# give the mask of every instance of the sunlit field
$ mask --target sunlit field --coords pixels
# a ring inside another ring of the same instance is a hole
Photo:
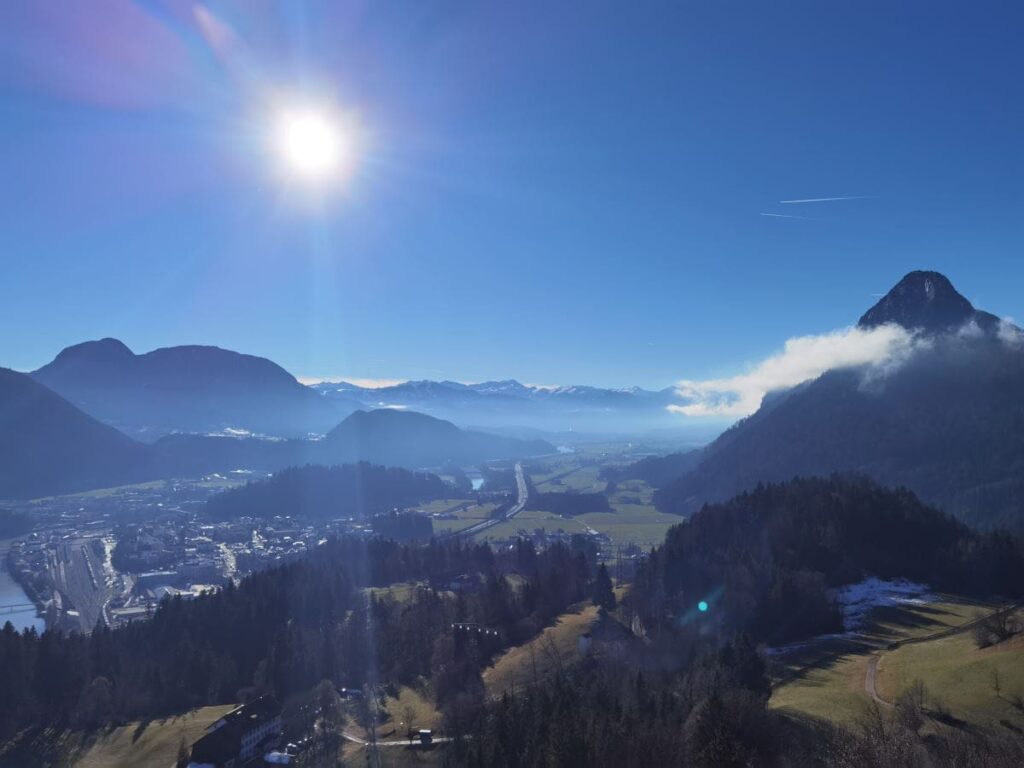
[[[1000,606],[944,595],[939,602],[923,605],[875,609],[873,619],[861,636],[811,643],[804,650],[778,657],[774,668],[777,679],[770,703],[772,708],[849,725],[862,716],[872,700],[864,687],[871,655],[879,656],[876,686],[880,699],[891,704],[918,680],[926,687],[928,708],[978,725],[993,726],[1004,720],[1020,728],[1024,723],[1024,711],[1015,705],[1016,696],[1024,696],[1024,647],[1017,638],[987,649],[978,649],[969,630],[929,640],[930,636],[966,625],[980,615]],[[1000,692],[995,692],[993,670],[997,670]],[[891,644],[919,640],[893,649]]]
[[[564,614],[551,626],[542,631],[538,636],[524,645],[512,648],[498,657],[490,667],[484,670],[483,678],[490,696],[500,696],[506,692],[514,693],[542,681],[548,676],[575,663],[581,656],[578,643],[580,636],[588,631],[597,618],[597,609],[591,605]]]
[[[30,735],[15,740],[0,748],[0,765],[4,768],[127,768],[146,766],[169,768],[175,763],[182,740],[187,744],[197,739],[210,724],[232,709],[236,705],[223,705],[206,707],[178,716],[134,723],[94,732],[71,731]]]

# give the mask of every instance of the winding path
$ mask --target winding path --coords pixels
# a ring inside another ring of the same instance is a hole
[[[891,643],[885,650],[895,650],[903,646],[927,642],[953,636],[972,629],[984,621],[992,617],[1013,612],[1024,606],[1024,601],[1019,601],[961,624],[919,637],[915,637]],[[893,703],[882,698],[877,692],[877,673],[884,649],[872,652],[866,670],[864,687],[866,691],[876,703],[886,707],[892,707]]]
[[[871,654],[868,661],[865,678],[865,690],[875,702],[885,707],[892,707],[893,705],[879,696],[876,685],[877,673],[878,666],[881,659],[881,650]]]

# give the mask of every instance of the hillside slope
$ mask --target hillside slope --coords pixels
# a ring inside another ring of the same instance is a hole
[[[860,320],[864,328],[878,322],[899,322],[919,336],[916,353],[894,370],[843,369],[830,371],[815,380],[767,399],[758,412],[729,429],[704,450],[697,465],[666,485],[655,497],[661,509],[678,514],[691,514],[707,502],[720,501],[765,482],[844,471],[861,472],[884,484],[907,486],[924,498],[979,524],[1024,526],[1024,348],[1016,330],[975,309],[939,275],[913,272]]]
[[[25,374],[0,368],[0,498],[21,498],[62,493],[152,479],[159,474],[149,447],[135,441],[111,427],[97,421]]]
[[[162,348],[138,356],[118,340],[109,338],[66,347],[53,361],[32,373],[33,377],[96,418],[134,436],[152,439],[171,432],[216,432],[229,429],[296,437],[313,432],[324,432],[353,410],[353,405],[341,399],[327,400],[298,382],[289,372],[266,359],[209,346],[183,346]]]

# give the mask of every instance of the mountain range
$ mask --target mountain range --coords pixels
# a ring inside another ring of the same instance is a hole
[[[581,385],[550,387],[523,384],[513,379],[475,383],[422,380],[376,388],[364,387],[344,381],[315,383],[312,388],[329,400],[347,404],[355,402],[364,407],[395,407],[412,409],[461,424],[492,428],[519,426],[554,432],[564,431],[636,433],[670,427],[681,428],[679,421],[666,411],[666,406],[678,400],[674,388],[647,390],[636,387],[613,389]]]
[[[548,432],[637,433],[661,429],[707,434],[703,427],[689,428],[665,410],[676,398],[674,389],[646,390],[636,387],[613,389],[581,385],[554,387],[526,385],[512,379],[469,384],[452,381],[411,381],[379,388],[365,387],[343,381],[304,385],[285,369],[267,359],[210,346],[189,345],[163,348],[137,355],[118,339],[108,338],[71,345],[30,375],[93,417],[137,439],[150,442],[172,433],[231,433],[296,438],[326,433],[355,410],[390,408],[414,410],[466,427],[499,428],[517,427]]]
[[[877,372],[866,367],[831,370],[816,379],[767,397],[757,412],[733,426],[698,453],[633,466],[633,474],[654,473],[661,487],[655,501],[663,510],[685,515],[765,482],[840,472],[860,473],[888,485],[903,486],[975,524],[1024,527],[1024,336],[1018,328],[974,307],[940,273],[919,271],[908,274],[857,322],[865,329],[893,323],[913,333],[917,343],[909,358],[893,368]],[[665,469],[674,465],[679,469],[673,480],[665,479]]]
[[[31,373],[32,377],[90,415],[134,437],[151,441],[171,432],[214,432],[232,430],[286,437],[299,437],[328,431],[360,404],[320,397],[278,365],[266,359],[209,346],[183,346],[164,348],[137,355],[117,339],[108,338],[67,347],[53,361]]]
[[[448,422],[422,414],[388,409],[353,412],[321,439],[277,439],[173,433],[150,443],[138,441],[90,416],[30,376],[0,368],[0,498],[31,498],[171,477],[193,477],[240,468],[270,471],[303,464],[335,465],[365,461],[413,469],[454,463],[473,464],[493,460],[514,459],[554,452],[554,447],[542,440],[525,440],[460,429]]]
[[[525,457],[555,451],[550,442],[532,437],[531,420],[548,428],[595,426],[608,433],[618,425],[664,424],[675,391],[528,386],[514,380],[478,383],[417,381],[372,389],[342,382],[305,386],[272,361],[211,347],[174,347],[137,355],[117,340],[106,339],[66,348],[52,362],[29,375],[0,370],[0,498],[43,495],[160,477],[191,476],[238,467],[271,471],[303,463],[338,464],[359,461],[412,468]],[[659,488],[655,501],[664,510],[684,515],[764,482],[837,472],[861,473],[887,485],[903,485],[973,523],[1022,525],[1024,513],[1024,332],[975,307],[937,272],[909,273],[857,321],[862,330],[899,325],[913,341],[911,353],[893,365],[838,368],[788,390],[768,394],[759,409],[695,453],[649,459],[616,475],[644,477]],[[451,421],[489,428],[519,426],[515,437],[462,428]]]

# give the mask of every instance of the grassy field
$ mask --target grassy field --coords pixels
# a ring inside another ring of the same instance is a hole
[[[441,716],[433,702],[428,683],[424,681],[419,688],[403,686],[393,695],[389,694],[385,697],[383,707],[387,714],[377,726],[376,731],[377,738],[381,740],[406,740],[409,726],[407,721],[411,717],[412,726],[415,731],[424,728],[436,731],[441,726]],[[368,731],[356,722],[350,711],[350,715],[344,731],[366,740]]]
[[[493,665],[484,671],[483,677],[488,693],[493,696],[500,696],[504,691],[519,689],[554,672],[559,666],[573,663],[580,658],[577,643],[580,636],[590,629],[597,618],[597,607],[588,605],[576,611],[562,615],[555,624],[544,629],[539,636],[524,644],[510,649],[496,659]]]
[[[452,502],[446,502],[435,509],[431,508],[439,502],[420,508],[427,511],[453,514],[456,519],[433,519],[433,525],[436,534],[458,531],[487,519],[489,519],[493,511],[500,505],[492,502],[477,504],[473,501],[467,500],[456,503]]]
[[[531,476],[538,491],[545,492],[558,492],[571,490],[587,492],[604,492],[607,483],[599,479],[600,467],[592,464],[582,465],[583,466],[568,467],[545,476]]]
[[[399,603],[408,601],[415,595],[416,591],[426,585],[416,582],[404,582],[395,584],[385,587],[368,587],[363,590],[364,594],[370,595],[379,600],[385,598],[389,598]]]
[[[174,766],[182,738],[187,745],[198,739],[206,728],[224,714],[234,708],[234,705],[203,708],[179,717],[143,724],[123,726],[98,739],[82,757],[74,763],[75,768],[130,768],[134,766]]]
[[[495,526],[480,535],[480,539],[500,539],[514,536],[519,529],[530,531],[538,527],[550,532],[562,530],[568,533],[583,533],[589,528],[607,535],[615,545],[636,544],[645,550],[662,542],[669,527],[682,521],[679,517],[658,512],[652,504],[653,489],[641,481],[629,481],[621,484],[608,498],[613,512],[589,513],[573,518],[558,517],[547,511],[529,511],[522,513],[512,521]],[[601,467],[594,463],[594,456],[574,454],[551,459],[541,467],[531,472],[530,477],[538,491],[549,493],[580,491],[587,492],[603,492],[607,484],[597,478]]]
[[[625,545],[633,542],[645,550],[663,543],[667,529],[683,521],[679,517],[658,512],[652,505],[619,504],[612,500],[613,513],[589,513],[575,518],[580,522],[610,537],[614,544]]]
[[[560,530],[570,533],[585,533],[586,528],[578,519],[561,517],[550,512],[537,510],[525,510],[512,519],[498,524],[475,535],[476,540],[483,541],[498,539],[505,539],[515,536],[520,529],[530,532],[537,528],[541,528],[548,532],[556,532]]]
[[[470,499],[441,499],[422,504],[416,505],[415,509],[429,514],[449,512],[455,512],[461,508],[474,505],[476,500]]]
[[[202,708],[177,717],[127,725],[97,732],[70,731],[58,734],[52,732],[42,733],[9,742],[0,752],[0,765],[4,768],[41,768],[46,765],[55,768],[137,768],[141,766],[157,768],[170,768],[175,764],[182,738],[187,745],[198,739],[209,725],[235,706],[224,705]]]
[[[415,689],[404,685],[395,697],[388,696],[385,701],[385,707],[391,716],[389,722],[383,725],[384,730],[395,729],[394,738],[404,738],[410,725],[407,721],[408,717],[412,718],[411,727],[415,730],[423,728],[434,730],[438,729],[441,723],[441,716],[431,699],[429,691]]]
[[[888,651],[889,644],[922,637],[970,622],[979,611],[992,610],[992,606],[947,594],[937,603],[878,609],[862,636],[823,641],[774,661],[773,672],[777,683],[769,705],[773,708],[847,725],[860,716],[871,701],[865,689],[865,678],[871,654],[880,654],[876,688],[883,699],[891,702],[917,678],[922,681],[934,699],[939,700],[955,717],[979,724],[991,724],[1003,718],[1023,726],[1022,714],[1009,703],[1014,694],[1024,695],[1024,642],[1011,641],[1004,646],[978,652],[969,631]],[[993,694],[991,668],[999,669],[1003,700]]]
[[[880,659],[877,676],[877,690],[883,699],[894,701],[917,680],[921,680],[934,700],[928,707],[940,705],[956,719],[983,726],[1006,721],[1019,729],[1024,729],[1024,703],[1017,700],[1024,697],[1024,635],[984,649],[977,648],[970,631],[917,644],[910,644],[884,653]]]
[[[805,669],[794,669],[795,679],[775,689],[769,703],[771,708],[802,715],[825,719],[842,724],[849,724],[861,716],[870,704],[870,699],[865,690],[864,683],[871,647],[867,645],[851,644],[847,647],[831,644],[825,653],[802,656],[800,660],[808,665]]]
[[[63,498],[69,499],[76,498],[106,498],[119,495],[129,491],[137,491],[158,490],[165,487],[167,481],[161,480],[100,489],[96,489],[63,495],[37,498],[32,502],[47,502]]]

